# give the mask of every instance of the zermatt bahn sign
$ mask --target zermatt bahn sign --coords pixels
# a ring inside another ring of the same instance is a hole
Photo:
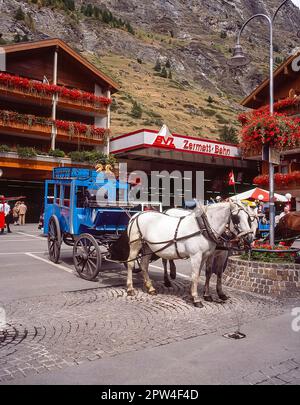
[[[131,150],[147,148],[157,148],[166,149],[172,151],[177,151],[191,153],[217,156],[225,158],[240,158],[240,151],[238,147],[234,145],[199,138],[184,136],[176,134],[172,134],[167,131],[158,131],[160,132],[144,129],[142,130],[131,133],[112,139],[110,146],[111,153],[116,154],[124,152],[128,152]]]

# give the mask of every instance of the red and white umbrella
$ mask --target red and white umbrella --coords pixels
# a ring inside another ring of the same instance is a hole
[[[244,200],[259,200],[263,202],[269,202],[269,191],[262,189],[257,187],[248,191],[239,194],[232,197],[231,198],[231,199]],[[279,195],[281,194],[274,193],[275,201],[282,202],[288,202],[288,198],[283,195]]]

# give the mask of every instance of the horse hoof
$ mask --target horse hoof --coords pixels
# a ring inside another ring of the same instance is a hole
[[[221,300],[225,301],[229,299],[229,297],[224,294],[220,294],[219,297]]]
[[[198,308],[202,308],[203,306],[202,302],[200,301],[198,302],[194,302],[194,306]]]
[[[134,296],[135,295],[135,291],[133,290],[128,290],[127,292],[127,296]]]
[[[153,295],[157,295],[156,290],[154,289],[148,292],[150,293],[148,294]]]
[[[213,300],[212,296],[208,295],[210,296],[204,296],[204,300],[208,302],[213,302]]]
[[[168,280],[169,281],[164,281],[164,283],[165,287],[169,288],[173,286],[172,285],[170,281]]]

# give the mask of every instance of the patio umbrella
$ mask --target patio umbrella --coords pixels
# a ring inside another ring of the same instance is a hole
[[[269,191],[262,189],[257,187],[248,191],[238,194],[230,198],[233,198],[231,199],[244,200],[251,199],[255,200],[259,200],[265,202],[269,202]],[[281,194],[274,193],[275,201],[282,202],[288,202],[288,199],[283,195],[279,195]],[[258,198],[260,197],[264,197],[262,199]]]

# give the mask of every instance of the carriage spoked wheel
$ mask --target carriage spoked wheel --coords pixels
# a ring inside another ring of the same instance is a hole
[[[96,278],[101,268],[101,261],[102,261],[100,249],[97,241],[92,235],[88,234],[81,234],[75,241],[73,249],[73,255],[74,265],[76,270],[81,278],[85,279],[90,281]]]
[[[49,257],[52,262],[57,263],[58,263],[60,257],[60,253],[62,241],[61,232],[59,223],[58,218],[54,215],[50,217],[48,229],[48,247]]]

